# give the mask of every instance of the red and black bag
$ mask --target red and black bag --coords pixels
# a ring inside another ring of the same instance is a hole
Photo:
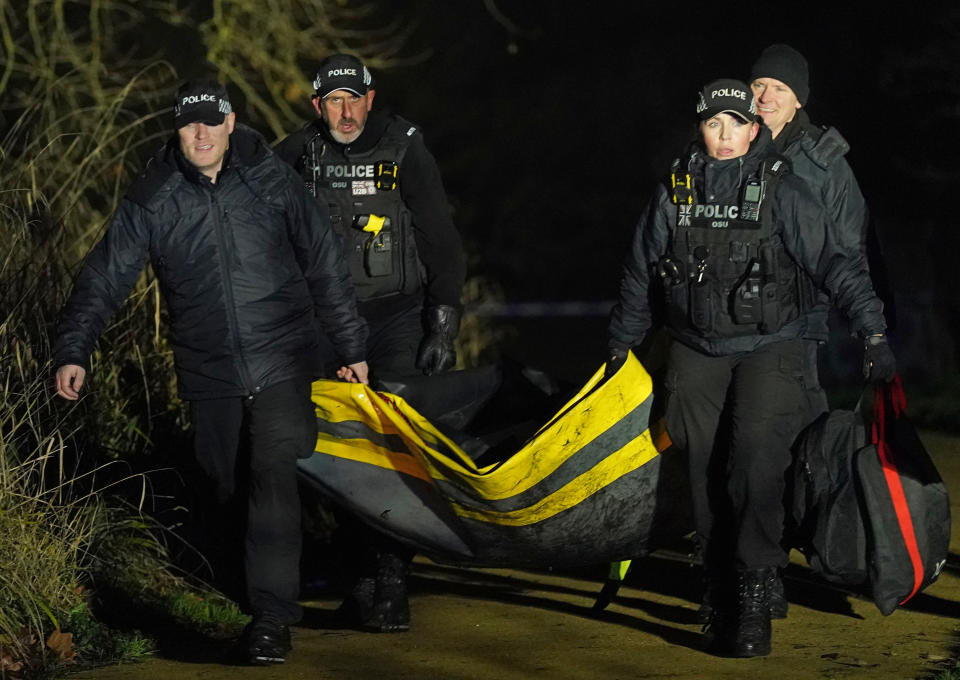
[[[805,429],[797,441],[791,494],[792,502],[789,515],[793,520],[793,526],[787,530],[788,540],[803,552],[812,570],[827,580],[843,586],[857,586],[866,582],[868,575],[866,534],[854,470],[856,454],[867,445],[867,428],[858,402],[856,410],[834,410],[823,414]]]
[[[906,401],[899,375],[890,383],[880,383],[876,387],[871,423],[871,444],[858,452],[855,461],[855,472],[862,495],[862,512],[867,533],[867,551],[869,578],[873,600],[883,614],[890,614],[938,577],[948,554],[950,535],[950,506],[946,487],[905,413]]]
[[[797,442],[792,488],[793,539],[806,557],[812,570],[832,582],[850,586],[867,585],[878,608],[887,616],[937,578],[948,554],[950,533],[950,508],[946,487],[905,413],[905,398],[899,376],[890,383],[879,383],[874,389],[872,410],[862,411],[863,398],[854,411],[837,410],[826,413],[804,430]]]

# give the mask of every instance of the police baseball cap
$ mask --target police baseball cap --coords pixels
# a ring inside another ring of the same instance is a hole
[[[223,85],[211,78],[200,78],[187,81],[177,89],[174,113],[175,128],[179,129],[191,123],[200,122],[210,125],[219,125],[223,123],[226,115],[233,112],[226,89]]]
[[[365,95],[372,85],[372,77],[370,72],[359,59],[353,56],[344,54],[335,54],[328,57],[320,64],[313,83],[317,95],[322,99],[335,90],[345,90],[359,96]]]
[[[750,88],[741,81],[733,79],[718,79],[706,85],[699,94],[697,110],[700,120],[706,120],[720,113],[726,113],[737,116],[746,122],[757,122],[757,114],[754,99]]]

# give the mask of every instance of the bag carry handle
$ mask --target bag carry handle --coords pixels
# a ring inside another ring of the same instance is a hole
[[[914,583],[913,590],[899,603],[902,605],[914,596],[921,587],[924,574],[924,568],[914,529],[914,525],[898,470],[887,441],[886,429],[888,406],[890,410],[889,420],[897,420],[905,413],[906,401],[900,376],[896,374],[890,383],[880,382],[875,387],[871,440],[875,446],[893,504],[899,527],[913,567]]]

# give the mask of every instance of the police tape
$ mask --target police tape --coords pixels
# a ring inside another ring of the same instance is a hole
[[[611,300],[596,301],[531,302],[489,302],[470,305],[466,305],[465,313],[486,317],[567,317],[608,316],[615,302]]]

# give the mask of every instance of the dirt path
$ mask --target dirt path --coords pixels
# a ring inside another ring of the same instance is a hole
[[[294,650],[284,667],[248,668],[233,665],[227,646],[210,644],[163,649],[156,657],[128,666],[106,668],[81,674],[76,678],[176,680],[245,678],[328,679],[406,678],[456,680],[675,678],[774,678],[784,680],[819,678],[919,678],[945,664],[957,642],[960,612],[960,439],[927,432],[922,437],[951,488],[955,521],[949,562],[941,578],[904,608],[884,618],[871,602],[833,590],[812,578],[800,559],[786,571],[786,586],[791,605],[789,619],[774,622],[774,651],[770,657],[750,660],[719,659],[699,651],[699,626],[694,623],[697,573],[684,562],[681,554],[664,551],[638,564],[613,604],[597,615],[590,610],[601,583],[595,578],[493,569],[455,569],[417,560],[412,579],[413,628],[408,634],[378,635],[330,628],[330,616],[336,601],[307,601],[308,618],[294,630]]]

